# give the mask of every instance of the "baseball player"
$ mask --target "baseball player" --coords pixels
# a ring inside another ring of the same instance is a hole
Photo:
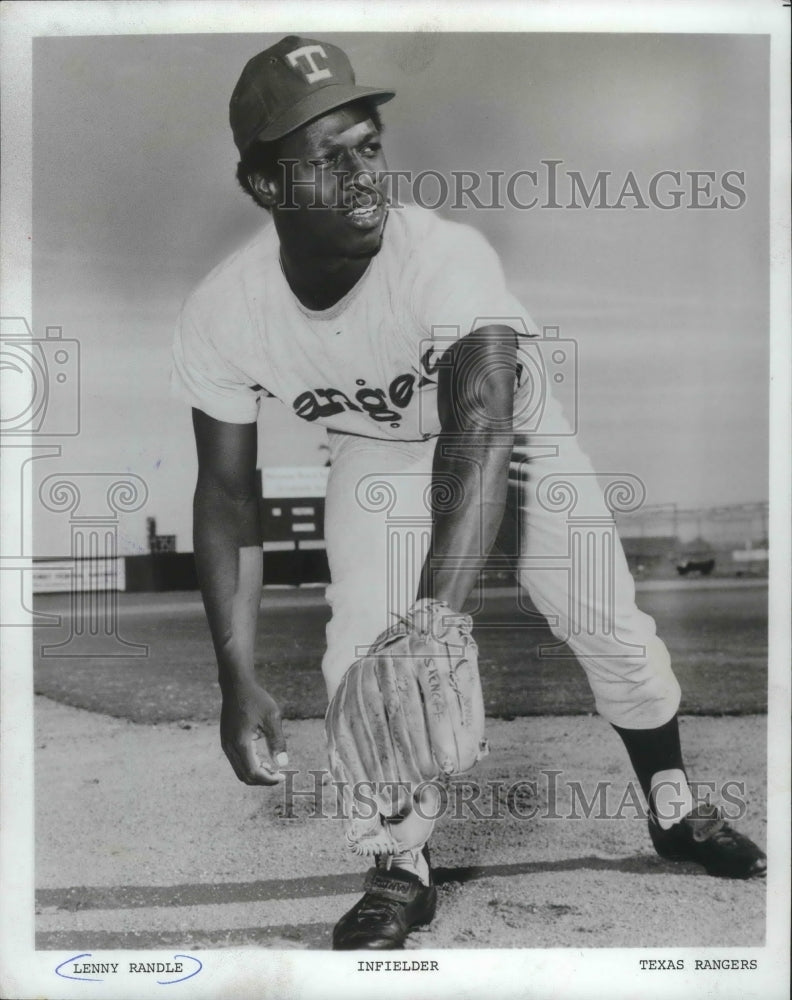
[[[607,560],[612,581],[606,592],[592,584],[595,555],[584,545],[574,553],[574,574],[558,561],[568,551],[567,515],[553,488],[572,489],[578,509],[608,525],[610,516],[593,472],[536,366],[541,334],[506,287],[498,256],[478,231],[419,208],[390,206],[378,109],[394,92],[358,85],[345,52],[325,42],[290,35],[247,62],[230,101],[230,122],[239,155],[238,180],[270,219],[249,244],[218,265],[185,301],[174,340],[174,389],[192,405],[199,466],[194,502],[194,545],[202,593],[216,652],[222,696],[221,743],[238,778],[249,784],[274,785],[288,760],[278,707],[254,674],[254,640],[262,579],[262,556],[255,477],[259,400],[274,396],[301,418],[327,428],[331,459],[326,501],[325,535],[331,578],[326,597],[332,610],[322,668],[331,705],[327,730],[337,745],[344,742],[333,727],[346,725],[346,745],[360,743],[362,727],[341,695],[349,669],[394,622],[439,607],[460,613],[494,545],[512,561],[519,583],[586,671],[598,711],[621,736],[649,805],[651,840],[662,857],[700,862],[710,874],[746,878],[765,874],[765,854],[726,823],[712,804],[695,802],[687,782],[676,718],[681,693],[653,620],[636,607],[632,579],[616,535]],[[437,900],[426,846],[432,819],[400,836],[399,815],[392,815],[388,843],[368,873],[363,897],[334,928],[334,949],[401,949],[411,930],[432,920]],[[355,766],[371,780],[384,766],[369,746]],[[383,730],[395,725],[379,707]],[[585,582],[571,595],[570,579]]]

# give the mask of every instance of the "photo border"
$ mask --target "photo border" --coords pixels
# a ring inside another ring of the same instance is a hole
[[[789,216],[789,6],[779,2],[605,3],[535,4],[519,13],[505,4],[400,4],[397,8],[337,2],[300,4],[295,13],[278,3],[140,2],[7,2],[0,10],[2,33],[3,282],[1,315],[31,317],[31,44],[35,35],[91,35],[225,32],[292,31],[483,30],[771,34],[771,222],[770,535],[771,539],[769,669],[767,940],[764,948],[740,948],[739,955],[761,958],[757,972],[693,978],[688,974],[650,976],[637,970],[636,949],[558,949],[421,951],[421,958],[444,957],[443,976],[418,973],[405,977],[354,977],[355,956],[325,952],[283,951],[233,948],[213,950],[200,975],[179,987],[181,997],[262,996],[264,982],[279,984],[278,996],[330,997],[328,982],[336,983],[334,994],[345,997],[469,996],[472,983],[498,995],[586,997],[685,997],[702,990],[723,998],[752,992],[769,998],[788,995],[789,929],[789,763],[790,451],[790,302],[788,224]],[[0,629],[4,667],[0,692],[2,715],[0,877],[2,881],[0,993],[7,996],[101,997],[94,985],[57,980],[52,965],[56,953],[35,951],[33,892],[33,721],[32,636],[25,628]],[[19,517],[19,498],[11,488],[0,494],[2,531],[21,522],[29,552],[30,518]],[[158,996],[163,990],[128,980],[119,982],[114,997]],[[702,949],[641,949],[649,957],[692,957]],[[0,573],[0,601],[9,601],[8,582]],[[707,957],[727,957],[734,949],[707,949]],[[22,486],[30,496],[30,462]]]

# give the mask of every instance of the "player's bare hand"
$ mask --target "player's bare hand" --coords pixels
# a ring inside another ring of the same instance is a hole
[[[238,778],[247,784],[256,785],[276,785],[285,779],[279,768],[289,765],[279,707],[266,690],[253,680],[224,686],[220,729],[222,747]]]

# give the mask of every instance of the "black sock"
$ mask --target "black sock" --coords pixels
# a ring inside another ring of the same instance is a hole
[[[625,746],[647,802],[651,804],[650,794],[651,780],[654,774],[660,771],[679,769],[687,776],[682,757],[678,720],[677,714],[671,720],[659,728],[639,730],[635,729],[624,729],[614,725],[613,727],[621,738]]]

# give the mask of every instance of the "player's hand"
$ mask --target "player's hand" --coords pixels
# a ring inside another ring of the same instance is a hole
[[[275,785],[285,779],[279,768],[288,765],[285,740],[283,735],[280,711],[277,704],[265,689],[252,680],[224,685],[220,729],[222,747],[238,778],[246,784],[257,785]]]

